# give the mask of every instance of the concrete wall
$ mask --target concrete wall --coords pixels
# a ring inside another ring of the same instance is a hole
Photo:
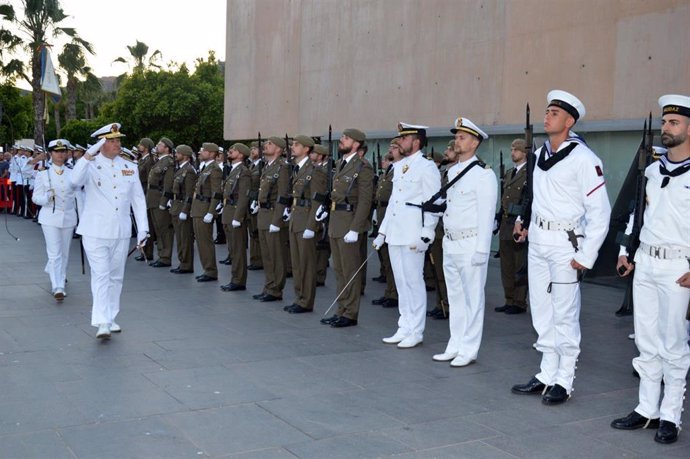
[[[263,135],[305,134],[324,135],[331,123],[336,131],[352,125],[371,133],[391,132],[399,119],[445,129],[456,116],[465,116],[486,127],[518,126],[523,122],[525,102],[532,103],[535,125],[539,125],[547,91],[553,88],[567,89],[580,97],[588,109],[586,121],[617,127],[622,120],[641,120],[650,110],[659,113],[656,101],[660,94],[674,92],[690,94],[690,0],[273,0],[228,0],[224,135],[227,140],[253,138],[260,129]]]

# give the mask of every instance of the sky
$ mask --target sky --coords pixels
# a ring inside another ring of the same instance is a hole
[[[94,46],[95,55],[87,57],[88,63],[98,77],[119,75],[130,69],[124,64],[111,62],[118,57],[130,57],[126,45],[134,45],[137,39],[149,45],[149,53],[160,49],[164,65],[171,61],[184,62],[192,69],[197,57],[206,57],[209,50],[213,50],[219,60],[225,60],[226,0],[123,0],[112,1],[94,0],[60,0],[63,11],[70,16],[63,21],[64,26],[76,28],[79,35]],[[65,39],[55,41],[51,57],[57,67],[57,58]],[[20,0],[8,0],[19,14],[22,9]]]

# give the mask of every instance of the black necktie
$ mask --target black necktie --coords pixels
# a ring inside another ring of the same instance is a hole
[[[511,174],[511,179],[512,179],[516,176],[517,170],[517,168],[514,168]]]
[[[347,162],[345,160],[341,160],[341,162],[338,169],[338,172],[342,171],[345,166]]]

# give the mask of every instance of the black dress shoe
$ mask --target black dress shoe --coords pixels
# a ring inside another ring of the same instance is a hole
[[[222,291],[245,291],[247,286],[243,285],[235,284],[231,282],[231,283],[221,286]]]
[[[426,288],[426,292],[432,292],[436,290],[435,286],[430,286],[428,285],[424,288]]]
[[[318,287],[325,286],[325,282],[318,282],[317,280],[316,285]]]
[[[231,265],[232,261],[230,257],[227,257],[226,259],[219,261],[220,264],[227,265]]]
[[[634,430],[642,428],[659,428],[660,423],[658,418],[656,419],[650,419],[645,417],[634,411],[625,417],[616,419],[610,423],[612,428],[622,430]]]
[[[370,302],[374,305],[381,305],[386,301],[386,297],[384,296],[381,297],[373,300]]]
[[[214,244],[220,245],[221,244],[226,244],[226,238],[222,238],[218,237],[214,240]]]
[[[177,268],[169,270],[173,273],[178,274],[189,274],[194,272],[193,270],[183,269],[179,268]],[[197,276],[197,278],[199,277],[201,276]]]
[[[506,309],[512,305],[504,304],[503,306],[499,306],[494,308],[494,311],[497,312],[505,312]]]
[[[661,420],[656,434],[655,435],[654,440],[659,443],[666,444],[673,443],[677,441],[678,435],[679,430],[674,423],[666,420]]]
[[[372,280],[376,282],[382,283],[386,283],[386,279],[385,275],[381,275],[377,277],[373,277]]]
[[[439,312],[441,312],[441,309],[438,307],[435,308],[427,311],[426,314],[427,317],[432,317],[438,313]]]
[[[204,274],[196,278],[197,282],[202,282],[217,281],[217,279],[216,277],[212,277],[205,274]]]
[[[516,394],[527,395],[538,395],[542,394],[547,386],[536,378],[537,377],[532,377],[529,382],[525,384],[521,384],[515,385],[511,388],[511,392]]]
[[[283,308],[283,311],[287,311],[293,307],[293,306],[297,306],[294,302],[293,304],[287,305],[286,304]]]
[[[398,301],[397,299],[387,298],[385,302],[380,305],[384,308],[397,308],[398,306]]]
[[[263,270],[263,268],[262,266],[258,266],[251,264],[247,266],[247,269],[252,271],[257,270]]]
[[[321,324],[329,325],[339,320],[340,317],[337,315],[333,315],[333,316],[326,318],[322,318],[320,321]]]
[[[170,267],[171,265],[170,263],[166,263],[162,262],[159,260],[158,260],[149,266],[156,268],[166,267]]]
[[[357,320],[350,319],[346,317],[342,316],[340,317],[339,317],[337,321],[332,322],[330,325],[333,328],[342,328],[346,327],[355,326],[357,325]]]
[[[288,272],[287,274],[286,272],[286,278],[293,278],[293,274],[292,272]]]
[[[292,305],[287,311],[288,313],[293,314],[309,313],[313,312],[313,310],[304,308],[298,305]]]
[[[559,384],[555,384],[549,388],[542,398],[542,403],[546,405],[556,405],[561,404],[567,401],[570,397],[565,388]]]
[[[282,300],[282,297],[278,297],[270,294],[265,294],[260,299],[261,302],[272,302]]]
[[[263,292],[258,294],[252,295],[252,298],[256,300],[260,300],[264,297],[265,293],[264,294]]]
[[[504,311],[505,314],[510,315],[521,314],[526,312],[526,309],[519,307],[515,305],[508,305]]]
[[[145,257],[142,255],[138,255],[133,258],[137,261],[145,261]]]
[[[448,320],[449,316],[448,312],[444,313],[444,312],[441,308],[437,308],[437,310],[434,315],[430,316],[435,320]]]

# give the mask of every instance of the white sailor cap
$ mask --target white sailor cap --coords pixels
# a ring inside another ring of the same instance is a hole
[[[34,151],[34,148],[32,146],[24,144],[20,144],[19,146],[18,144],[18,149],[21,150],[32,152]]]
[[[57,139],[50,141],[48,145],[48,149],[52,151],[62,151],[67,149],[68,147],[67,143],[62,139]]]
[[[563,90],[553,90],[548,93],[547,98],[548,106],[556,106],[563,109],[573,117],[577,121],[585,116],[586,112],[584,105],[577,97]]]
[[[121,146],[121,150],[120,155],[121,157],[130,161],[135,161],[136,157],[132,152],[132,151],[127,148]]]
[[[690,97],[681,95],[664,95],[659,98],[658,102],[662,110],[662,116],[668,114],[677,114],[690,117]]]
[[[653,156],[657,158],[662,155],[666,154],[668,151],[668,149],[664,147],[658,146],[652,146],[653,152]]]
[[[83,151],[85,152],[86,150],[87,149],[79,144],[76,144],[75,146],[75,150],[79,151]]]
[[[104,138],[106,139],[110,139],[123,137],[126,136],[119,131],[121,127],[120,123],[113,123],[106,125],[91,134],[91,137],[96,137],[100,139]]]
[[[480,141],[488,139],[489,136],[474,123],[470,120],[462,117],[458,117],[455,121],[454,126],[450,131],[455,134],[459,131],[463,131],[471,134],[476,137]]]
[[[419,135],[426,138],[426,131],[428,128],[428,126],[416,125],[411,124],[402,122],[398,122],[398,137],[401,137],[405,135],[413,135],[411,134]]]

